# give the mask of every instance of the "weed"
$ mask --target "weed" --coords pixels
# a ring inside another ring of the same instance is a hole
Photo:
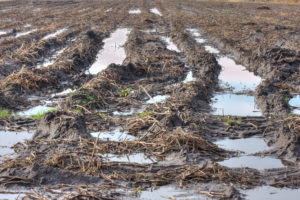
[[[141,113],[138,113],[136,114],[137,116],[143,118],[141,117],[150,116],[154,114],[155,113],[151,110],[147,111],[145,111]]]
[[[46,113],[48,113],[56,111],[56,108],[53,108],[47,111],[41,112],[40,112],[36,114],[30,115],[30,118],[33,119],[40,119],[44,117]]]
[[[98,112],[98,116],[102,119],[105,119],[106,117],[106,115],[104,113]]]
[[[289,96],[285,96],[284,100],[287,102],[291,99],[290,98]]]
[[[0,108],[0,119],[4,119],[9,118],[10,114],[11,113],[7,110]]]
[[[231,126],[235,124],[236,120],[228,118],[226,119],[225,120],[225,121],[227,124]]]
[[[137,190],[137,194],[138,198],[140,198],[142,193],[142,189],[139,187]]]
[[[128,88],[120,92],[120,97],[125,97],[129,95],[130,94],[134,93],[133,89],[132,88]]]

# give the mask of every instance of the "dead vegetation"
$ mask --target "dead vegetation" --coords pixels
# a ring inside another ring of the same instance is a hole
[[[300,122],[298,116],[287,116],[288,103],[283,99],[292,92],[298,92],[299,59],[297,27],[299,19],[297,8],[287,5],[244,3],[238,4],[221,2],[183,1],[151,1],[121,0],[79,1],[30,2],[27,7],[14,1],[1,3],[7,10],[0,10],[4,22],[0,24],[0,30],[7,30],[6,34],[0,36],[0,78],[0,107],[16,110],[37,102],[27,102],[29,95],[47,96],[54,101],[59,111],[47,114],[41,121],[20,118],[0,120],[0,125],[9,130],[37,129],[32,139],[15,145],[14,149],[18,154],[16,158],[9,158],[0,165],[0,185],[4,187],[33,187],[34,191],[25,193],[28,199],[120,199],[131,196],[137,198],[141,189],[145,190],[153,187],[175,184],[182,188],[206,183],[210,186],[217,184],[231,188],[229,196],[222,190],[206,190],[201,193],[216,199],[232,199],[241,197],[239,190],[270,184],[276,187],[300,187],[298,170]],[[260,105],[277,114],[276,119],[264,117],[239,117],[213,116],[210,112],[211,97],[218,88],[218,76],[221,69],[216,55],[206,52],[204,45],[210,41],[219,46],[223,54],[231,53],[250,70],[267,79],[256,91]],[[236,156],[238,152],[226,151],[212,143],[221,138],[239,139],[252,136],[266,137],[274,149],[263,154],[288,160],[288,168],[270,170],[264,172],[248,168],[228,168],[215,163]],[[103,40],[119,27],[129,27],[131,31],[125,44],[126,58],[121,65],[112,64],[96,75],[86,73],[103,47]],[[92,138],[90,132],[113,132],[119,127],[119,131],[135,137],[135,140],[114,141]],[[138,154],[144,155],[151,163],[142,163],[131,161],[114,161],[110,159]],[[197,28],[208,41],[204,44],[198,44],[186,28]],[[64,52],[48,67],[35,68],[64,47]],[[67,88],[78,89],[71,94],[57,97],[50,96]],[[171,51],[163,37],[169,37],[181,51]],[[170,96],[165,102],[146,103],[160,95]],[[46,40],[42,38],[63,28],[67,29],[60,34]],[[192,72],[194,81],[183,83],[188,72]],[[128,14],[129,9],[141,8],[142,14]],[[151,13],[149,9],[156,7],[164,16]],[[35,29],[32,33],[16,38],[16,34]],[[16,14],[24,8],[23,16]],[[235,120],[232,124],[225,119]]]

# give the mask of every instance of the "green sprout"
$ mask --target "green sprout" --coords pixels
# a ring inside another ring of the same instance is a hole
[[[149,111],[145,111],[140,113],[135,114],[139,117],[142,118],[145,116],[150,116],[154,114],[154,111],[150,110]]]
[[[105,119],[106,117],[106,115],[104,113],[98,112],[98,116],[102,119]]]
[[[10,112],[8,110],[0,108],[0,119],[5,119],[10,117]]]
[[[35,119],[40,119],[44,117],[46,113],[48,113],[56,111],[56,108],[53,108],[47,111],[41,112],[36,113],[38,114],[34,114],[30,115],[30,117],[28,118]]]
[[[120,97],[125,97],[129,95],[130,94],[134,93],[134,92],[132,88],[128,88],[126,89],[121,91],[120,93]]]
[[[227,124],[231,126],[235,124],[236,120],[228,118],[226,119],[225,120],[225,121]]]

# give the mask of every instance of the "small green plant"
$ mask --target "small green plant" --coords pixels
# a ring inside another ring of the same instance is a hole
[[[104,113],[98,112],[98,116],[102,119],[105,119],[106,117],[106,115]]]
[[[30,115],[30,117],[28,118],[35,119],[40,119],[44,117],[46,113],[48,113],[56,111],[56,108],[53,108],[47,111],[42,112],[38,112],[37,114]]]
[[[289,96],[285,96],[284,100],[287,102],[291,99],[290,98]]]
[[[126,89],[121,91],[120,93],[120,97],[125,97],[129,95],[130,94],[134,93],[134,92],[132,88],[128,88]]]
[[[78,113],[82,112],[81,111],[81,109],[80,108],[76,108],[74,111]]]
[[[138,198],[140,198],[142,193],[142,189],[139,187],[137,190],[137,194]]]
[[[136,114],[137,116],[142,118],[142,117],[146,116],[150,116],[154,114],[155,113],[151,110],[147,111],[146,111],[139,113]]]
[[[225,10],[225,11],[222,12],[223,14],[228,15],[229,13],[229,12]]]
[[[0,119],[5,119],[10,117],[10,112],[7,110],[0,108]]]
[[[226,121],[225,122],[229,125],[231,126],[235,124],[236,122],[236,120],[228,118],[224,120]]]

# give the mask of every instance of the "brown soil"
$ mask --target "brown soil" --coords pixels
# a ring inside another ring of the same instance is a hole
[[[6,159],[0,166],[0,185],[2,189],[7,188],[9,192],[18,193],[19,188],[27,190],[24,199],[109,199],[138,198],[140,190],[175,184],[186,189],[198,184],[219,185],[213,192],[202,185],[202,193],[213,199],[243,199],[242,190],[267,185],[277,187],[300,188],[299,164],[300,154],[300,118],[296,115],[289,115],[291,109],[286,99],[300,92],[300,42],[300,5],[293,5],[196,1],[128,0],[102,1],[55,1],[0,1],[0,31],[8,31],[0,37],[0,107],[13,112],[39,105],[44,99],[53,101],[58,110],[36,120],[16,116],[0,120],[1,129],[20,131],[36,129],[31,140],[13,145],[18,157]],[[222,55],[233,55],[236,61],[264,79],[254,92],[257,103],[264,115],[259,117],[216,116],[211,114],[211,99],[216,91],[222,90],[218,82],[218,76],[221,70],[215,55],[207,52],[202,44],[197,43],[187,28],[197,28],[211,45],[219,48]],[[212,142],[226,138],[248,138],[253,136],[266,139],[272,149],[258,154],[283,160],[286,168],[259,170],[248,168],[230,168],[219,165],[218,161],[238,156],[239,152],[223,150]],[[132,29],[125,44],[126,58],[121,65],[113,63],[96,75],[88,75],[84,72],[93,64],[104,44],[103,40],[120,26]],[[138,139],[131,141],[106,141],[93,138],[91,132],[115,131],[119,127]],[[150,164],[106,160],[104,155],[113,154],[117,156],[142,153],[156,161]],[[48,67],[36,67],[64,48],[64,52]],[[166,102],[151,104],[145,102],[156,95],[170,95]],[[181,52],[170,51],[162,36],[169,36]],[[51,95],[68,88],[77,89],[73,93],[56,97]],[[67,30],[47,41],[42,38],[63,28]],[[189,71],[193,72],[194,82],[182,83]],[[142,111],[121,116],[114,113],[129,111],[133,109]],[[142,14],[128,14],[129,9],[141,8]],[[163,16],[150,13],[149,8],[157,7]],[[38,29],[27,35],[15,37],[18,33]],[[37,95],[39,100],[32,100]]]

